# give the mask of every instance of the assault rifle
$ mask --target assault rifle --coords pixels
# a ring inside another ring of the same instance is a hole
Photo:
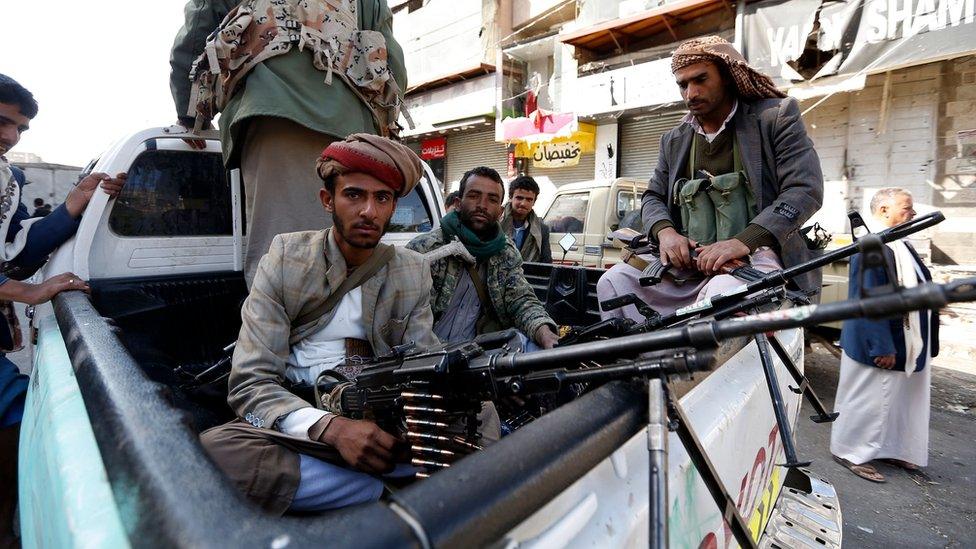
[[[651,545],[666,547],[667,479],[666,430],[675,430],[741,546],[755,547],[747,528],[672,392],[667,381],[671,376],[690,374],[708,368],[712,350],[720,341],[858,317],[884,318],[922,309],[938,309],[952,302],[976,300],[976,277],[944,284],[928,283],[909,289],[896,289],[887,294],[829,304],[801,306],[719,321],[706,321],[649,333],[643,333],[523,354],[511,331],[464,343],[420,351],[404,346],[364,367],[354,380],[334,379],[315,384],[316,398],[325,408],[348,417],[371,419],[409,440],[413,464],[423,469],[424,476],[449,466],[451,462],[480,447],[477,415],[482,409],[482,402],[556,393],[571,384],[584,383],[593,386],[615,380],[643,380],[648,383],[651,424],[649,428],[651,519]]]
[[[788,268],[767,273],[748,273],[742,285],[729,291],[698,302],[666,315],[656,314],[633,293],[604,301],[600,304],[603,310],[610,310],[631,304],[642,305],[641,309],[651,313],[643,323],[623,322],[608,323],[608,327],[602,328],[599,323],[568,334],[561,344],[573,344],[586,340],[581,335],[585,333],[606,333],[612,331],[618,334],[631,334],[644,333],[681,324],[691,319],[705,317],[719,311],[729,314],[748,310],[741,305],[742,298],[782,286],[788,297],[796,297],[786,286],[798,276],[867,250],[876,250],[880,245],[901,239],[931,227],[946,220],[941,212],[935,211],[879,232],[865,235],[848,245],[823,254],[815,258]],[[775,296],[776,292],[765,294],[770,300]]]

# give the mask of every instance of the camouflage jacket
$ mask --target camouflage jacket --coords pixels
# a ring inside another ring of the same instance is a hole
[[[523,274],[521,255],[510,239],[503,252],[491,257],[488,262],[485,284],[498,321],[484,321],[486,312],[482,310],[482,317],[479,321],[479,333],[514,327],[532,339],[539,326],[548,325],[556,332],[557,325],[547,313]],[[431,293],[431,305],[436,323],[443,312],[447,309],[464,268],[463,260],[455,256],[437,260],[431,263],[431,275],[433,282]],[[427,253],[449,243],[439,228],[414,238],[406,247],[421,253]]]

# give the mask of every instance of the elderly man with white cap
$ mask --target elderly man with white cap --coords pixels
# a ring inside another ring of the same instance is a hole
[[[409,148],[388,139],[368,134],[354,134],[325,148],[316,166],[324,185],[319,198],[334,220],[333,228],[277,235],[259,265],[249,295],[242,308],[242,327],[233,357],[228,402],[240,419],[202,433],[202,445],[222,470],[247,497],[272,513],[320,511],[376,500],[385,487],[378,475],[392,472],[404,443],[372,422],[339,417],[316,408],[305,395],[320,373],[329,369],[354,379],[356,364],[388,352],[395,346],[412,342],[422,349],[438,343],[432,331],[429,269],[420,253],[379,243],[394,212],[398,198],[410,192],[422,176],[420,160]]]
[[[638,283],[648,258],[632,257],[608,271],[597,284],[600,301],[634,292],[663,315],[694,302],[731,289],[742,283],[719,273],[729,261],[748,258],[756,269],[766,272],[807,260],[808,250],[798,230],[822,206],[823,182],[820,161],[805,130],[796,100],[784,97],[768,77],[753,69],[732,45],[716,35],[686,41],[672,55],[672,72],[689,112],[681,123],[662,137],[658,162],[642,200],[642,221],[652,240],[659,245],[659,260],[670,268],[670,275],[654,286],[643,288]],[[804,290],[820,290],[819,271],[796,281]],[[603,313],[604,317],[625,316],[641,320],[634,306]]]

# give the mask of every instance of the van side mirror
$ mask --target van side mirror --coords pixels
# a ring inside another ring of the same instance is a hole
[[[558,243],[562,249],[564,254],[568,253],[575,244],[577,240],[575,236],[571,233],[566,233],[559,241]]]

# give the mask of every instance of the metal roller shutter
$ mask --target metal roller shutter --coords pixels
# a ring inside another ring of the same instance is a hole
[[[446,178],[448,183],[457,182],[466,171],[478,166],[488,166],[498,171],[500,175],[504,178],[507,172],[507,152],[505,144],[494,142],[494,128],[473,132],[448,135],[446,147]]]
[[[570,183],[592,180],[595,178],[595,153],[586,153],[581,156],[579,163],[575,166],[563,168],[543,168],[529,167],[529,175],[536,177],[549,177],[555,186],[559,186]]]
[[[656,113],[622,122],[620,126],[619,155],[620,155],[619,176],[635,178],[641,180],[649,179],[657,163],[661,137],[668,131],[678,125],[685,112],[681,111],[669,111],[671,112]]]

